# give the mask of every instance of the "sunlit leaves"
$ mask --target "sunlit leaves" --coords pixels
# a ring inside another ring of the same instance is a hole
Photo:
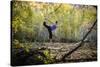
[[[27,37],[31,39],[32,41],[32,39],[36,39],[40,40],[39,35],[41,34],[41,36],[48,35],[46,30],[45,30],[43,26],[43,22],[45,21],[50,25],[56,21],[58,21],[58,25],[55,36],[56,35],[60,38],[71,39],[76,40],[78,39],[79,41],[81,37],[79,36],[81,35],[80,31],[82,27],[86,28],[86,26],[89,22],[90,24],[94,22],[96,18],[96,8],[92,6],[84,5],[80,5],[76,4],[78,5],[67,4],[51,3],[33,2],[20,2],[14,1],[12,5],[13,5],[12,8],[13,6],[12,13],[12,26],[13,30],[15,33],[18,32],[20,33],[20,31],[24,33],[25,35],[26,33],[25,37]],[[43,37],[42,38],[46,40],[46,39],[47,38]],[[41,33],[43,33],[44,31],[44,34]],[[23,39],[25,39],[24,37]]]

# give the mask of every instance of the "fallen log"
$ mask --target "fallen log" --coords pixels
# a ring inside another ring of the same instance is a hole
[[[83,45],[84,41],[91,32],[95,25],[96,25],[97,21],[98,20],[96,20],[90,29],[83,38],[79,43],[79,45],[64,55],[61,59],[62,60],[57,60],[57,62],[61,61],[66,62],[66,59],[65,58],[72,54],[74,52]]]

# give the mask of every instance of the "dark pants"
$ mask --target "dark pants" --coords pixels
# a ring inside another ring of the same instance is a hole
[[[51,27],[46,24],[46,22],[43,23],[43,24],[47,29],[49,33],[49,39],[52,39],[52,34]]]

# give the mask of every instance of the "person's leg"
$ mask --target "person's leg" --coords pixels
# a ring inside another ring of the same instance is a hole
[[[51,30],[47,30],[49,31],[49,39],[51,43],[52,41],[52,31]]]
[[[46,24],[46,22],[43,23],[43,25],[48,29],[49,35],[49,39],[51,43],[52,41],[52,34],[51,27]]]
[[[45,23],[47,22],[43,22],[43,24],[48,30],[49,26]]]

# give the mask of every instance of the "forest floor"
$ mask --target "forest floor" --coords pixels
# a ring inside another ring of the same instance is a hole
[[[97,55],[97,47],[95,43],[85,43],[84,45],[74,52],[67,58],[65,59],[70,60],[76,60],[76,61],[80,59],[81,62],[81,59],[96,59]],[[63,55],[67,53],[73,49],[77,46],[78,46],[79,43],[45,43],[37,47],[41,49],[42,48],[44,48],[49,49],[50,53],[50,55],[51,53],[53,57],[53,55],[58,57],[55,57],[58,59],[62,57]]]
[[[35,42],[37,43],[32,43],[30,44],[28,43],[26,44],[27,43],[23,44],[20,45],[24,48],[27,48],[26,51],[27,49],[28,53],[32,53],[30,54],[29,54],[28,58],[30,57],[34,58],[31,54],[34,53],[35,50],[38,49],[40,53],[46,50],[50,50],[49,51],[50,56],[55,57],[55,59],[59,59],[65,54],[69,52],[77,46],[78,46],[79,43],[41,43]],[[77,50],[72,53],[72,54],[67,57],[66,58],[67,61],[65,62],[79,62],[92,61],[96,61],[97,59],[97,47],[96,43],[84,43],[83,46],[82,46]],[[20,57],[24,57],[23,56],[26,58],[23,58],[28,60],[29,64],[30,62],[29,61],[35,61],[31,59],[32,60],[28,59],[25,57],[22,51],[23,51],[21,47],[21,49],[19,48],[17,48],[17,49],[13,47],[12,50],[12,62],[16,62],[11,65],[15,65],[14,64],[16,65],[18,63],[15,63],[20,61],[15,59],[17,56],[16,54],[18,54],[18,56],[23,55]],[[63,62],[59,62],[57,63],[61,63]],[[24,47],[23,46],[24,44]]]

